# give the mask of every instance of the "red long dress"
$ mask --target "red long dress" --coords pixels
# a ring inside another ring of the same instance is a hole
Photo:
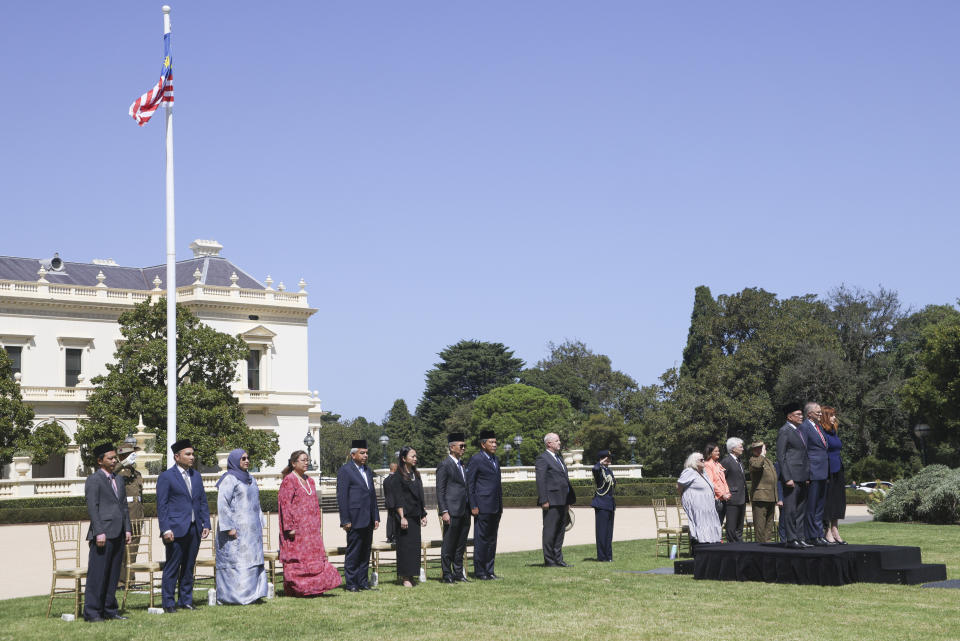
[[[300,596],[316,595],[337,587],[341,584],[340,574],[327,558],[321,533],[321,513],[314,482],[309,476],[304,482],[294,471],[283,478],[278,495],[280,527],[279,558],[283,563],[285,595]],[[295,536],[291,539],[287,533],[295,530]]]

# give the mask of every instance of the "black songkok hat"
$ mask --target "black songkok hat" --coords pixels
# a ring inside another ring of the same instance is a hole
[[[191,441],[188,439],[182,439],[175,442],[171,447],[172,452],[175,454],[186,448],[193,448]]]
[[[803,408],[801,404],[795,402],[793,403],[789,403],[784,406],[782,412],[784,416],[785,416],[797,411],[801,411],[802,413]]]
[[[459,432],[449,433],[447,437],[447,442],[450,443],[462,441],[465,441],[465,437],[464,433]]]
[[[94,448],[94,454],[98,460],[108,452],[116,450],[115,446],[110,443],[105,443],[98,446]]]
[[[484,430],[479,433],[478,439],[481,441],[489,439],[496,439],[496,433],[491,430]]]
[[[609,450],[600,450],[599,452],[598,450],[596,457],[598,461],[611,456]]]
[[[364,439],[354,439],[351,443],[351,449],[368,449],[367,441]]]

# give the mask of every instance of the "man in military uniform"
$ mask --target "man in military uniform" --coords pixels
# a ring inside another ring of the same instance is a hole
[[[136,454],[141,448],[132,445],[124,444],[117,450],[118,460],[114,469],[115,476],[123,482],[129,515],[131,522],[144,518],[144,512],[142,500],[143,490],[143,476],[135,467]],[[119,582],[122,586],[126,579],[128,554],[136,554],[140,536],[133,536],[130,541],[127,552],[122,555],[122,562]]]

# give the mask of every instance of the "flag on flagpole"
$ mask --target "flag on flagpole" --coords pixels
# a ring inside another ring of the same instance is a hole
[[[130,107],[129,115],[137,121],[138,125],[142,126],[148,122],[162,102],[172,105],[174,101],[174,93],[172,81],[172,60],[170,52],[170,33],[165,33],[164,38],[164,58],[160,78],[156,85],[137,99]]]

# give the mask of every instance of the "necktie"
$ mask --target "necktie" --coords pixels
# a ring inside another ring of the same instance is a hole
[[[462,461],[458,460],[457,462],[458,468],[461,473],[462,477],[465,483],[465,474],[463,466]]]
[[[366,487],[369,489],[369,483],[365,473],[364,474],[363,469],[358,466],[357,465],[357,469],[364,481]]]
[[[192,507],[192,484],[188,470],[182,470],[183,477],[191,500],[191,522],[195,522],[195,513]]]
[[[559,454],[554,453],[555,456],[562,468],[566,471],[566,469],[565,465]]]
[[[820,437],[823,444],[826,449],[827,446],[823,434],[818,424],[814,423],[817,432]]]
[[[489,459],[495,470],[498,469],[497,463],[495,457],[491,456],[488,455]]]
[[[117,498],[119,498],[118,488],[117,487],[115,477],[114,475],[111,475],[111,482],[114,493]]]

